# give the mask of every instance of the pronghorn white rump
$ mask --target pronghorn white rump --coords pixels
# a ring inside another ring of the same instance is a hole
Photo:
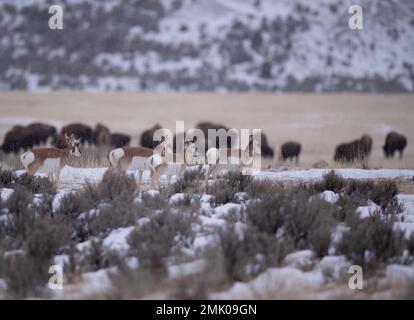
[[[158,180],[162,176],[166,174],[168,185],[171,181],[172,176],[177,176],[178,178],[188,165],[196,165],[199,160],[199,155],[195,144],[196,138],[191,141],[186,141],[184,145],[184,163],[180,163],[177,161],[178,155],[172,153],[172,149],[167,146],[162,153],[163,157],[156,155],[153,156],[152,166],[153,174],[152,181]]]
[[[219,148],[212,147],[207,150],[206,155],[207,164],[209,165],[209,169],[207,173],[207,179],[212,175],[214,179],[221,170],[240,170],[243,166],[252,168],[256,166],[260,166],[261,150],[260,141],[251,134],[249,138],[247,146],[243,149],[231,148]]]

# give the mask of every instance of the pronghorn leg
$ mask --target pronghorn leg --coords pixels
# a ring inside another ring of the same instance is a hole
[[[158,181],[158,189],[159,187],[159,179],[161,175],[162,171],[160,167],[158,167],[156,168],[151,170],[150,185],[151,187],[155,187],[155,181]]]
[[[140,186],[142,182],[143,170],[138,170],[138,182]]]

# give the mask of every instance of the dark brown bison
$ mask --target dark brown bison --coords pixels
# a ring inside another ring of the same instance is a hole
[[[334,160],[338,162],[345,162],[366,161],[370,154],[371,154],[373,141],[371,136],[365,134],[361,138],[348,143],[345,143],[338,145],[335,151]]]
[[[34,146],[42,144],[47,142],[48,138],[53,136],[57,130],[52,126],[40,123],[34,123],[25,127],[18,125],[14,126],[11,130],[6,133],[2,146],[2,150],[7,153],[13,152],[18,153],[21,149],[26,150]]]
[[[23,149],[23,132],[25,128],[20,126],[18,127],[16,126],[7,132],[4,138],[2,146],[2,151],[6,153],[10,153],[13,152],[17,153],[22,147]]]
[[[155,131],[156,131],[162,128],[159,124],[155,124],[152,128],[146,130],[141,134],[140,141],[140,145],[143,147],[153,149],[161,142],[158,141],[154,141],[153,139]]]
[[[111,133],[109,128],[104,125],[100,123],[98,123],[95,128],[92,134],[92,143],[93,143],[98,146],[109,146],[111,142]]]
[[[267,138],[264,133],[261,133],[261,153],[262,157],[268,158],[272,158],[274,157],[274,153],[273,149],[269,146],[267,139]]]
[[[93,131],[92,128],[87,125],[82,124],[78,123],[74,123],[63,127],[61,131],[61,134],[66,134],[69,136],[74,135],[78,140],[79,138],[82,144],[86,142],[91,143],[92,143],[92,135]]]
[[[56,133],[56,128],[53,126],[41,123],[32,123],[25,128],[29,130],[32,136],[33,141],[33,145],[38,145],[47,143],[47,142],[49,138],[53,138]]]
[[[393,132],[388,133],[386,137],[384,146],[383,147],[384,154],[386,158],[390,157],[394,157],[394,154],[397,150],[399,153],[401,159],[403,155],[403,152],[407,144],[407,140],[405,136],[398,133],[394,131],[391,131]]]
[[[292,162],[295,158],[298,163],[301,150],[301,144],[297,142],[291,141],[289,141],[282,144],[280,152],[280,160],[284,161],[288,159],[289,158]]]
[[[218,130],[223,129],[227,132],[229,128],[223,125],[215,123],[209,122],[201,122],[197,124],[195,128],[201,130],[206,138],[205,145],[205,150],[206,152],[209,147],[214,146],[219,149],[219,137],[216,137],[215,141],[213,141],[214,137],[210,137],[207,130],[211,129]],[[237,134],[233,133],[229,133],[229,137],[228,135],[226,143],[227,148],[229,148],[233,147],[236,140]]]
[[[127,135],[119,133],[115,133],[111,134],[111,146],[114,148],[119,148],[130,145],[129,144],[131,139],[129,135]]]

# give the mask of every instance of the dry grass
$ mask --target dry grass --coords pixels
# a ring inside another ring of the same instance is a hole
[[[106,123],[114,131],[120,131],[133,135],[132,145],[136,145],[141,132],[156,123],[174,129],[176,120],[184,120],[187,128],[193,127],[198,121],[209,120],[237,128],[261,128],[268,138],[277,155],[282,142],[289,140],[296,140],[302,143],[303,149],[299,167],[311,167],[313,163],[322,159],[328,162],[331,167],[341,167],[331,162],[335,147],[338,143],[351,140],[365,133],[371,134],[374,139],[373,153],[368,164],[370,168],[414,168],[414,146],[409,142],[414,141],[414,128],[411,123],[414,116],[414,95],[309,94],[225,94],[203,93],[188,94],[166,93],[91,93],[69,92],[39,93],[7,92],[0,94],[0,140],[12,125],[39,120],[58,125],[76,121],[94,125],[98,122]],[[385,160],[381,149],[386,133],[393,129],[400,131],[409,138],[404,159]],[[276,160],[265,163],[265,167],[281,165]],[[282,164],[295,167],[297,164]]]

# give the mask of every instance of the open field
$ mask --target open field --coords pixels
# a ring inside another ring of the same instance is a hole
[[[94,126],[99,121],[106,124],[114,131],[119,131],[131,134],[133,138],[132,144],[137,145],[140,133],[157,122],[170,129],[175,129],[175,121],[184,120],[187,128],[191,128],[199,121],[212,121],[236,128],[260,128],[267,136],[270,144],[277,153],[282,142],[289,140],[296,140],[302,143],[303,150],[299,167],[310,167],[317,161],[323,159],[333,167],[339,167],[331,161],[336,144],[357,138],[364,133],[372,135],[374,139],[373,151],[369,164],[370,168],[414,168],[414,127],[412,123],[414,116],[414,95],[305,94],[285,94],[281,95],[252,93],[244,94],[223,94],[201,93],[188,94],[172,93],[89,93],[67,92],[39,93],[5,92],[0,94],[0,139],[4,137],[5,132],[15,124],[22,124],[40,120],[59,126],[72,122],[83,122]],[[386,134],[391,130],[398,130],[408,137],[408,145],[403,159],[385,160],[381,150]],[[275,166],[279,165],[275,159],[270,165]]]
[[[275,158],[267,169],[248,176],[235,172],[209,181],[196,166],[167,185],[164,176],[156,189],[148,183],[148,171],[144,176],[144,183],[138,184],[136,171],[124,173],[107,169],[107,149],[85,146],[81,159],[74,160],[61,170],[58,182],[25,174],[15,154],[1,158],[0,181],[0,298],[135,298],[181,299],[194,298],[231,299],[296,298],[332,299],[343,298],[388,299],[413,297],[414,227],[414,149],[410,143],[414,139],[412,95],[343,95],[185,94],[80,93],[0,93],[0,122],[1,138],[12,125],[41,121],[60,126],[72,122],[83,122],[93,126],[102,121],[113,130],[131,134],[136,146],[141,132],[157,122],[173,130],[176,120],[184,120],[188,129],[200,121],[211,121],[237,128],[261,128],[276,152],[283,141],[296,140],[303,144],[303,152],[300,164],[282,165]],[[331,161],[334,149],[338,143],[360,137],[365,132],[374,137],[374,146],[368,169],[342,168]],[[404,159],[384,160],[381,149],[386,132],[393,129],[400,131],[409,139]],[[48,269],[51,264],[61,265],[64,272],[64,290],[58,292],[47,289]],[[364,273],[364,290],[356,292],[348,287],[349,265],[362,265]],[[336,174],[327,169],[309,169],[313,163],[321,159],[329,162]],[[24,281],[13,280],[26,274],[31,276]]]

